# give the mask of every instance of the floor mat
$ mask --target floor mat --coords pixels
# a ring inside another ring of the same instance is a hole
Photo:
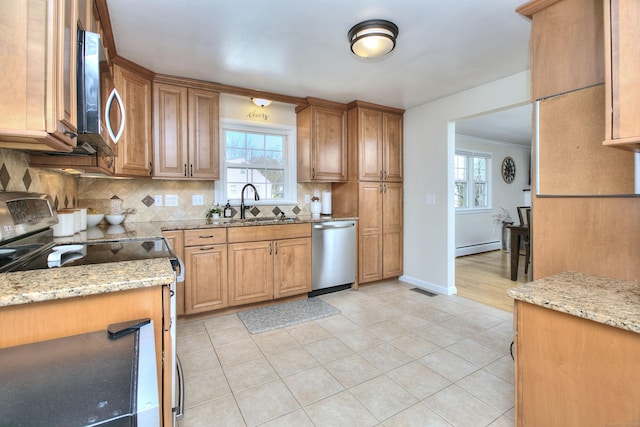
[[[267,306],[236,313],[250,333],[255,334],[275,329],[293,325],[334,315],[340,314],[340,310],[320,299],[316,298],[308,298],[308,299],[286,303]]]

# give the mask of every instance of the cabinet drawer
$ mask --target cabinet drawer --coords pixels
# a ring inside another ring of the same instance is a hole
[[[223,228],[210,228],[206,229],[186,230],[184,232],[184,246],[195,246],[215,244],[222,244],[227,242],[227,230]]]
[[[269,240],[307,237],[311,237],[311,223],[304,224],[271,225],[267,226],[245,226],[232,228],[228,230],[228,243],[234,243]]]

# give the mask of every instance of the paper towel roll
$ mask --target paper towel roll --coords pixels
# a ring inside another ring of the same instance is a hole
[[[321,214],[326,215],[330,215],[332,211],[331,202],[331,192],[329,191],[323,191],[322,194],[322,199],[321,197],[322,205]]]

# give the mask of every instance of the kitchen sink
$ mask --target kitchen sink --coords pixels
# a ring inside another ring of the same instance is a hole
[[[236,219],[232,220],[232,222],[247,223],[274,223],[287,222],[291,222],[300,221],[296,218],[280,217],[257,217],[259,218]]]

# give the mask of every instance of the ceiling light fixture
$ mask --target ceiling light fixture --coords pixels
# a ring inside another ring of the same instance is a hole
[[[271,100],[262,98],[251,98],[252,102],[257,106],[261,107],[265,107],[269,106],[272,102]]]
[[[393,23],[386,20],[375,19],[361,22],[352,27],[348,32],[348,36],[351,46],[351,51],[358,56],[365,58],[375,58],[383,56],[389,53],[395,48],[396,40],[398,33],[398,27]]]

